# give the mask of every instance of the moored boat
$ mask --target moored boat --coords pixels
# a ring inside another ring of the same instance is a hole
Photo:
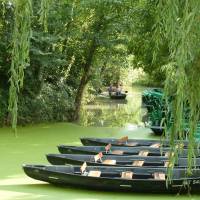
[[[117,99],[121,100],[122,99],[126,99],[126,96],[128,96],[124,93],[120,93],[122,94],[111,94],[110,97],[112,99]]]
[[[164,128],[165,127],[157,126],[150,126],[150,128],[153,132],[154,134],[159,136],[163,135],[164,131],[165,131]]]
[[[157,140],[152,140],[134,139],[128,139],[128,137],[126,136],[124,137],[119,139],[113,138],[86,138],[88,137],[80,138],[80,139],[83,145],[88,146],[104,146],[108,144],[110,144],[113,146],[127,146],[131,147],[138,146],[143,146],[156,147],[158,148],[162,146],[163,147],[169,147],[170,145],[170,144],[169,140],[163,140],[165,141]],[[175,142],[178,146],[178,144],[182,146],[182,148],[187,148],[188,142],[189,141],[185,141],[177,140]]]
[[[100,152],[101,152],[106,155],[126,155],[124,156],[131,155],[140,155],[142,151],[144,151],[148,152],[148,156],[165,156],[170,153],[170,148],[161,148],[163,149],[158,148],[154,147],[156,148],[146,146],[132,147],[118,146],[114,146],[107,144],[109,145],[103,146],[75,146],[59,145],[58,148],[59,152],[63,154],[97,154]],[[187,157],[188,153],[187,149],[183,149],[179,154],[179,157]],[[199,157],[200,155],[198,151],[198,149],[196,152],[196,156]]]
[[[88,165],[108,166],[113,166],[134,167],[159,167],[159,168],[163,167],[167,167],[170,165],[169,158],[167,157],[152,156],[150,157],[146,156],[146,152],[143,152],[143,155],[139,156],[122,156],[108,155],[104,155],[100,153],[96,155],[89,155],[69,154],[47,154],[47,159],[51,164],[56,165],[64,165],[69,164],[80,165],[84,162],[87,162]],[[175,167],[186,168],[188,163],[186,158],[179,158],[175,164]],[[193,166],[199,168],[200,166],[200,158],[196,158],[196,166]]]
[[[121,190],[124,191],[129,191],[147,193],[181,193],[188,192],[189,187],[191,192],[199,192],[200,188],[200,169],[194,169],[192,175],[187,176],[185,169],[174,169],[172,175],[171,182],[167,183],[167,170],[163,168],[162,169],[144,168],[128,168],[110,167],[88,166],[85,163],[85,166],[56,166],[34,165],[23,165],[24,172],[30,177],[38,180],[47,182],[58,185],[67,186],[76,186],[88,188],[93,189],[110,190],[117,191]]]

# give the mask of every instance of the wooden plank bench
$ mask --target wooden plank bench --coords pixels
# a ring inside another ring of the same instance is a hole
[[[153,175],[155,180],[165,180],[165,174],[161,172],[155,172]]]
[[[128,136],[125,136],[123,137],[118,140],[118,144],[121,144],[128,141]]]
[[[150,151],[140,151],[138,155],[141,156],[148,156],[149,152]]]
[[[116,165],[116,160],[105,160],[101,163],[108,165]]]
[[[154,148],[158,148],[162,145],[159,143],[155,143],[151,145],[150,146],[150,147]]]
[[[172,152],[166,152],[164,156],[166,157],[170,157],[170,153],[173,158],[174,155],[174,152],[171,153]]]
[[[135,142],[130,142],[125,145],[130,146],[132,146],[130,147],[136,146],[139,144]]]
[[[133,172],[127,171],[123,172],[122,171],[121,178],[124,179],[132,179],[133,175]]]
[[[143,166],[144,162],[143,160],[137,160],[132,163],[133,166],[137,166],[138,167]]]
[[[101,175],[101,171],[95,171],[91,170],[90,172],[89,170],[88,176],[93,177],[100,177]]]
[[[124,152],[120,150],[114,150],[110,152],[113,154],[119,155],[123,155]]]

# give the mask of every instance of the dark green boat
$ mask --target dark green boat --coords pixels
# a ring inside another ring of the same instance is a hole
[[[199,192],[200,190],[200,169],[194,169],[191,176],[187,177],[186,170],[182,169],[174,169],[172,175],[172,182],[166,184],[167,174],[166,169],[162,168],[163,169],[141,168],[129,168],[109,167],[89,166],[85,166],[85,169],[79,166],[56,166],[34,165],[23,165],[24,172],[30,177],[34,179],[47,182],[58,185],[64,186],[68,186],[83,187],[89,189],[111,190],[114,191],[127,191],[147,193],[183,193],[188,192],[188,187],[192,193]]]
[[[151,140],[133,139],[128,139],[128,137],[126,136],[124,137],[119,139],[113,138],[87,138],[85,137],[80,139],[83,145],[88,146],[107,146],[105,145],[110,144],[113,146],[126,146],[131,147],[142,146],[157,147],[159,148],[160,146],[164,147],[168,147],[170,146],[170,142],[167,140],[162,141],[158,140]],[[176,140],[175,143],[182,145],[183,148],[187,148],[188,142],[189,141],[184,141]]]
[[[163,134],[165,130],[164,131],[164,127],[156,126],[150,126],[150,128],[153,132],[154,134],[159,136],[163,135]]]
[[[126,96],[128,96],[124,93],[120,93],[122,94],[111,94],[110,97],[111,99],[115,99],[122,100],[126,99]]]
[[[170,151],[170,148],[165,148],[159,149],[161,148],[156,148],[145,146],[133,147],[115,146],[111,146],[111,144],[109,149],[109,145],[105,146],[75,146],[59,145],[58,148],[59,152],[63,154],[97,154],[100,152],[101,152],[106,155],[126,155],[124,156],[133,155],[137,155],[139,156],[143,151],[148,152],[147,156],[168,156]],[[179,157],[187,157],[188,152],[187,149],[183,149],[179,154]],[[196,154],[196,156],[199,157],[200,155],[199,151],[197,149]]]
[[[101,157],[97,155],[89,155],[69,154],[47,154],[47,159],[51,164],[56,165],[64,165],[69,164],[80,165],[85,162],[89,165],[108,166],[135,167],[159,167],[159,168],[163,167],[167,167],[169,164],[168,157],[150,156],[152,157],[144,156],[125,156],[105,155],[101,156]],[[187,159],[188,158],[179,158],[175,166],[176,167],[182,168],[186,168],[188,164]],[[200,158],[196,158],[196,167],[199,168],[200,166]]]

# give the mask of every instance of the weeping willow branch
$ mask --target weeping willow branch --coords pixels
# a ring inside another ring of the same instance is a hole
[[[29,49],[30,45],[31,29],[31,25],[32,7],[31,0],[14,0],[14,28],[12,38],[12,49],[11,56],[12,58],[10,70],[10,79],[9,100],[9,108],[8,108],[11,113],[11,117],[12,127],[16,132],[17,119],[18,103],[18,94],[23,85],[24,74],[24,70],[29,62]]]
[[[39,23],[43,25],[45,33],[46,32],[48,32],[48,14],[50,6],[51,0],[41,0],[41,4],[39,12],[40,17],[39,18]]]
[[[2,13],[4,17],[5,13],[5,9],[6,11],[5,6],[8,2],[8,0],[0,0],[1,7],[2,9]]]
[[[191,169],[194,164],[195,152],[195,133],[199,119],[200,97],[200,79],[197,77],[200,71],[199,63],[200,53],[200,27],[197,25],[200,18],[200,4],[198,0],[186,0],[182,1],[176,0],[159,0],[157,8],[157,21],[155,33],[160,35],[157,42],[157,46],[162,45],[162,38],[168,42],[169,54],[168,65],[166,65],[166,72],[167,77],[165,85],[165,93],[167,97],[173,96],[172,107],[172,113],[173,123],[169,134],[171,146],[171,157],[170,159],[172,164],[171,166],[171,170],[176,162],[174,157],[178,157],[172,153],[177,154],[181,149],[182,140],[188,137],[189,144],[188,149],[188,172],[191,173]],[[176,150],[174,140],[179,139],[181,140],[179,145],[178,151]],[[189,129],[188,136],[185,135],[185,130],[186,122]],[[155,50],[158,51],[159,47]],[[188,114],[186,110],[189,110]]]

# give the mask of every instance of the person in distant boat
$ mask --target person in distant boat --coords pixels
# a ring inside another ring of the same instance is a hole
[[[118,84],[116,90],[116,95],[120,95],[122,91],[122,89]]]
[[[119,85],[120,91],[121,94],[123,90],[123,88],[122,84]]]
[[[109,96],[111,96],[113,91],[113,87],[112,84],[111,84],[108,89]]]

